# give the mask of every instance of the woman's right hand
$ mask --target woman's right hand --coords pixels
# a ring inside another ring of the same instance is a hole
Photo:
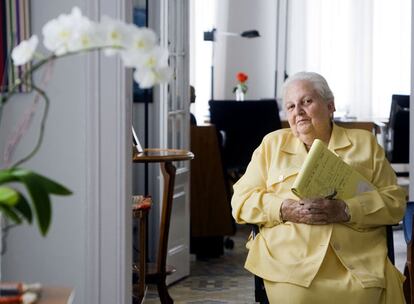
[[[315,199],[307,199],[299,200],[287,199],[282,202],[281,209],[281,216],[284,221],[291,221],[291,222],[308,224],[317,225],[333,223],[344,222],[349,221],[349,215],[345,212],[346,204],[341,200],[321,198]]]

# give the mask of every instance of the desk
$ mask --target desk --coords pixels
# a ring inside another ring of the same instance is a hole
[[[407,191],[407,195],[409,192],[409,182],[410,182],[408,173],[409,173],[410,170],[408,162],[407,164],[395,163],[391,163],[391,166],[394,170],[397,175],[397,184],[403,188]],[[407,176],[404,176],[404,172],[405,174]],[[408,196],[407,199],[408,201]]]
[[[164,181],[164,188],[163,192],[160,231],[158,246],[157,260],[155,265],[149,264],[148,269],[140,270],[140,281],[146,283],[157,284],[157,287],[160,299],[162,303],[174,303],[168,292],[165,281],[167,275],[173,271],[172,269],[167,270],[166,262],[168,246],[168,238],[173,198],[176,167],[171,163],[174,161],[179,161],[190,160],[194,158],[194,153],[185,150],[171,149],[146,149],[140,153],[134,153],[133,158],[133,163],[160,163],[160,165]],[[139,302],[141,302],[143,298],[144,292],[142,294],[138,294]]]
[[[39,299],[36,303],[41,304],[70,304],[72,303],[74,294],[72,289],[63,287],[49,286],[43,286],[42,288],[41,295]]]
[[[195,153],[196,157],[191,163],[191,200],[190,204],[191,224],[191,253],[196,254],[197,258],[201,258],[218,257],[223,254],[224,246],[223,242],[224,236],[234,235],[234,229],[230,203],[230,186],[224,172],[219,142],[216,129],[214,125],[204,125],[202,126],[191,126],[190,133],[191,137],[191,150]]]

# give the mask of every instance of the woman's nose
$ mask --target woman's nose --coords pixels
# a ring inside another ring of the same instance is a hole
[[[295,109],[296,111],[296,115],[303,115],[305,113],[303,107],[301,105],[297,105]]]

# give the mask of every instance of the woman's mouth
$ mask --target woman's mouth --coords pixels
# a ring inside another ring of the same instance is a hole
[[[296,124],[308,123],[310,120],[308,119],[301,119],[297,121]]]

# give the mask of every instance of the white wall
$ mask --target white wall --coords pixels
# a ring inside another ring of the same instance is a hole
[[[251,39],[223,36],[218,35],[218,38],[215,44],[216,49],[215,64],[215,99],[235,99],[232,90],[236,83],[236,74],[241,71],[247,73],[249,77],[247,98],[253,99],[274,97],[276,37],[276,31],[277,1],[269,0],[256,1],[250,0],[228,0],[218,2],[217,29],[219,31],[240,33],[246,30],[255,29],[259,31],[262,37]]]
[[[43,146],[34,159],[23,165],[61,182],[75,193],[69,197],[53,197],[53,218],[51,228],[46,238],[40,237],[36,227],[25,225],[12,229],[7,239],[8,250],[2,261],[2,279],[15,281],[38,282],[51,285],[62,285],[75,289],[75,303],[127,303],[131,301],[131,236],[131,216],[129,207],[131,188],[131,138],[130,134],[131,116],[130,78],[116,59],[108,59],[96,54],[80,55],[58,60],[55,65],[52,78],[46,89],[51,101],[50,111]],[[89,17],[96,21],[102,13],[120,19],[125,18],[125,12],[132,10],[124,5],[126,1],[98,0],[64,0],[54,1],[40,0],[31,2],[32,32],[41,36],[41,28],[44,23],[62,13],[68,13],[75,4]],[[4,144],[5,139],[21,116],[21,110],[28,106],[33,97],[29,95],[19,95],[6,106],[0,131],[0,142]],[[35,121],[17,151],[17,157],[30,149],[36,137],[40,115],[38,111]],[[39,72],[35,79],[40,78]]]

